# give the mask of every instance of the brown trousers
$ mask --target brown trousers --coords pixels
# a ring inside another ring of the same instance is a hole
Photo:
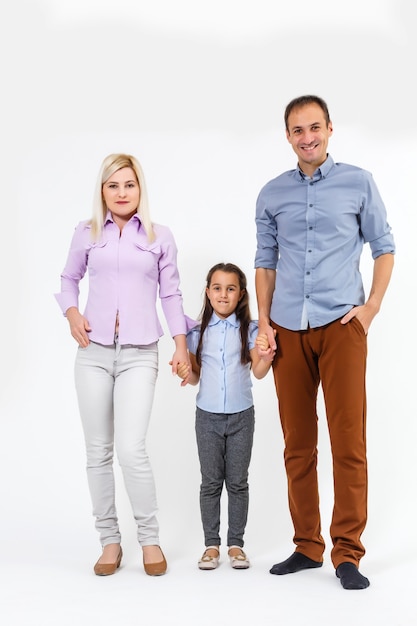
[[[348,561],[358,565],[365,551],[360,539],[367,520],[366,398],[365,381],[367,349],[366,335],[359,321],[355,317],[345,326],[337,320],[325,326],[303,331],[291,331],[271,323],[277,332],[278,349],[273,368],[281,422],[285,444],[284,456],[288,482],[289,507],[294,527],[294,541],[297,551],[316,561],[322,561],[325,546],[321,533],[317,468],[318,419],[317,412],[317,395],[320,382],[323,390],[333,461],[334,504],[330,530],[333,546],[331,557],[335,569],[340,563]]]

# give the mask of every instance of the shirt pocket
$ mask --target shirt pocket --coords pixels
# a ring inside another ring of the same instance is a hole
[[[106,259],[108,255],[106,249],[108,241],[104,239],[100,239],[102,240],[90,242],[87,251],[88,262],[89,272],[93,275],[99,272],[106,265],[107,270]]]
[[[157,282],[159,277],[159,262],[162,252],[161,247],[159,243],[145,244],[137,242],[134,242],[134,247],[137,253],[137,258],[134,262],[136,266],[137,263],[139,271],[145,276]]]
[[[108,243],[109,242],[105,239],[102,239],[98,241],[94,241],[90,242],[90,249],[98,248],[102,248],[106,246]]]
[[[159,256],[161,253],[161,247],[159,243],[153,243],[148,245],[137,242],[134,243],[134,244],[136,248],[140,251],[153,253],[154,254]]]

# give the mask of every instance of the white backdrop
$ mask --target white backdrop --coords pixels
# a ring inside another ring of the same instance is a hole
[[[89,217],[94,184],[101,161],[109,152],[130,152],[138,157],[145,171],[153,220],[170,226],[175,236],[186,313],[195,318],[201,307],[205,276],[210,265],[223,260],[239,264],[248,276],[254,318],[255,200],[263,183],[296,163],[284,133],[283,110],[290,98],[313,92],[327,100],[335,130],[329,146],[333,158],[371,170],[385,200],[398,249],[393,279],[381,311],[370,330],[368,372],[369,417],[368,426],[370,474],[369,523],[363,539],[369,551],[363,562],[370,576],[386,572],[386,587],[417,564],[415,535],[409,527],[415,520],[415,444],[416,430],[414,305],[416,202],[412,189],[417,127],[415,109],[415,33],[411,16],[412,0],[352,0],[343,7],[332,1],[285,3],[274,0],[149,1],[133,0],[14,0],[0,24],[3,94],[1,102],[2,139],[1,162],[2,195],[3,345],[1,398],[2,440],[0,496],[4,511],[0,528],[5,559],[16,568],[8,577],[9,623],[21,623],[13,607],[21,591],[29,593],[21,574],[50,566],[82,570],[92,565],[98,552],[84,470],[84,450],[72,377],[76,347],[54,298],[72,234],[77,221]],[[157,482],[162,544],[174,563],[184,555],[194,565],[203,545],[198,505],[199,470],[194,437],[194,387],[181,388],[169,371],[172,342],[167,334],[160,340],[160,372],[148,444]],[[281,439],[272,376],[254,383],[257,424],[250,478],[251,500],[246,539],[251,555],[265,555],[268,566],[292,552],[292,529],[288,514]],[[319,463],[324,534],[326,539],[332,504],[331,465],[324,412],[321,406]],[[130,510],[118,473],[118,497],[125,552],[136,550]],[[49,624],[38,597],[32,600],[32,624]],[[368,247],[363,254],[363,276],[369,288],[371,259]],[[389,624],[409,624],[406,617],[392,620],[388,605]],[[51,612],[51,623],[67,623]]]

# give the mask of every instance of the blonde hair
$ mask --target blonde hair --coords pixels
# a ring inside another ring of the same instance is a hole
[[[140,192],[140,198],[137,213],[147,235],[148,241],[151,242],[155,240],[155,234],[149,212],[148,199],[144,175],[141,165],[136,158],[127,154],[118,153],[111,154],[104,159],[99,172],[93,199],[93,210],[91,222],[91,234],[94,241],[100,238],[103,230],[104,222],[108,210],[104,202],[102,190],[104,184],[116,171],[127,167],[132,169],[136,176]]]

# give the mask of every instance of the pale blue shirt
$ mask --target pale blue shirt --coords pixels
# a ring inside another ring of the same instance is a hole
[[[252,383],[250,371],[251,364],[242,365],[241,360],[240,324],[234,313],[224,320],[220,318],[214,313],[204,333],[201,357],[201,366],[199,388],[196,400],[197,406],[207,412],[227,414],[243,411],[253,405],[252,389]],[[200,327],[196,327],[187,333],[187,343],[190,353],[196,354],[200,333]],[[248,347],[250,351],[254,346],[258,330],[258,323],[251,320],[249,327]]]
[[[285,172],[265,185],[258,196],[256,209],[257,245],[255,267],[277,270],[270,316],[275,323],[291,330],[301,330],[310,327],[320,327],[341,317],[353,307],[364,304],[365,296],[359,265],[364,243],[369,243],[373,259],[385,253],[395,254],[395,244],[387,219],[385,207],[371,174],[358,167],[336,162],[329,156],[311,178],[305,176],[299,168]]]

